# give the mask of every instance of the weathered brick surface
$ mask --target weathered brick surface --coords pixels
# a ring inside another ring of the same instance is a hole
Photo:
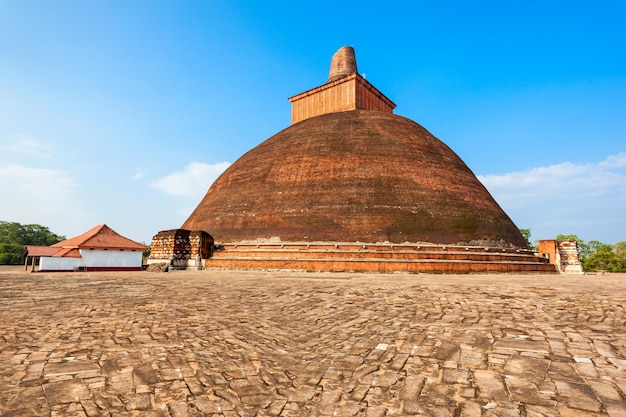
[[[0,276],[0,416],[386,416],[397,415],[460,416],[620,416],[626,414],[626,310],[626,274],[597,276],[529,275],[397,275],[218,271],[177,271],[166,274],[141,272],[125,273],[35,274],[15,271]]]
[[[450,148],[417,123],[403,117],[383,112],[355,110],[318,116],[295,124],[269,138],[237,160],[214,182],[201,202],[181,227],[192,230],[206,230],[220,243],[278,237],[283,241],[424,242],[447,244],[482,242],[489,245],[502,244],[526,248],[526,243],[518,229],[468,167]]]
[[[193,267],[201,267],[204,259],[208,259],[211,255],[213,248],[213,238],[207,232],[201,231],[193,231],[182,229],[173,229],[159,232],[152,238],[150,256],[147,262],[149,264],[159,264],[164,262],[171,266],[180,268]]]
[[[580,260],[578,244],[575,240],[558,241],[556,240],[539,240],[538,251],[540,255],[549,259],[550,263],[554,264],[559,272],[564,273],[571,273],[576,274],[583,273],[582,265]]]
[[[399,245],[387,244],[362,244],[343,242],[330,243],[326,242],[306,243],[287,242],[277,243],[245,243],[241,243],[223,245],[222,250],[214,252],[213,257],[205,262],[205,268],[276,269],[343,272],[370,272],[449,273],[489,272],[498,273],[524,272],[549,273],[556,273],[556,268],[544,257],[536,256],[532,251],[506,248],[405,244]]]

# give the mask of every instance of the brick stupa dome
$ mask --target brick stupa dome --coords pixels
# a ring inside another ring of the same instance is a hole
[[[526,242],[515,225],[458,155],[419,124],[393,113],[394,104],[357,73],[342,74],[339,79],[329,78],[328,83],[292,98],[292,125],[261,143],[233,163],[212,185],[200,203],[183,225],[184,229],[208,231],[219,243],[278,238],[283,242],[425,242],[439,244],[470,244],[527,248]],[[345,68],[334,63],[331,68]]]

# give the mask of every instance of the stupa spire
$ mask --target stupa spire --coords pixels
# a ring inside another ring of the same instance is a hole
[[[349,46],[343,46],[332,56],[328,82],[331,82],[349,75],[357,73],[357,66],[354,48]]]
[[[379,91],[370,83],[358,74],[354,49],[349,46],[343,46],[332,57],[328,81],[322,85],[289,98],[292,105],[292,124],[299,122],[306,119],[329,113],[356,110],[378,111],[392,113],[396,105]]]

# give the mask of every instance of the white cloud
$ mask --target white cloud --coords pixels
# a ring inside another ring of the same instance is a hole
[[[152,184],[155,187],[169,194],[190,197],[194,198],[199,200],[206,192],[215,179],[231,165],[227,162],[223,162],[215,164],[211,164],[192,162],[182,171],[173,173],[164,177]]]
[[[63,234],[67,231],[75,231],[77,224],[89,224],[93,221],[90,216],[81,206],[78,190],[80,186],[78,180],[65,171],[40,168],[32,168],[18,164],[0,165],[0,193],[3,197],[0,206],[0,220],[40,224],[50,228],[55,233]]]
[[[0,146],[0,150],[16,154],[20,154],[32,157],[43,158],[49,158],[52,156],[52,152],[50,148],[29,136],[23,133],[20,133],[12,138],[4,141]]]
[[[531,229],[533,239],[553,238],[558,233],[573,233],[586,240],[599,240],[608,243],[619,241],[626,241],[626,166],[626,152],[608,157],[603,162],[579,164],[566,162],[551,166],[534,168],[521,172],[514,172],[501,175],[478,175],[479,179],[519,227]]]
[[[26,198],[30,199],[37,198],[42,202],[52,199],[57,199],[67,197],[78,185],[77,181],[68,173],[64,171],[39,168],[31,168],[18,164],[11,164],[0,166],[0,177],[2,180],[3,191],[7,192],[8,201],[19,201]]]
[[[145,174],[144,174],[143,170],[142,170],[138,168],[132,176],[131,178],[134,180],[137,180],[143,178]]]
[[[606,160],[600,163],[603,166],[609,168],[613,167],[614,168],[621,168],[626,167],[626,152],[622,153],[608,157]]]

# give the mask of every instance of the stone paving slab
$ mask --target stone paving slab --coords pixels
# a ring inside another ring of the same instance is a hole
[[[225,416],[393,416],[402,415],[468,417],[486,416],[555,417],[584,416],[626,416],[626,274],[590,275],[460,275],[346,274],[257,271],[177,271],[166,273],[23,273],[17,269],[0,268],[0,416]]]

